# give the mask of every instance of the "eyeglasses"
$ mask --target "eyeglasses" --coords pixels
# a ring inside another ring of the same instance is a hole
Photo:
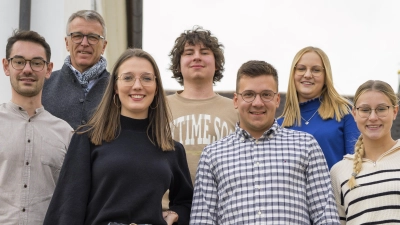
[[[85,35],[79,32],[73,32],[69,34],[66,36],[70,36],[72,41],[77,44],[80,44],[83,40],[86,35],[87,39],[87,40],[89,44],[94,45],[98,43],[100,39],[104,39],[104,37],[96,34],[91,34]]]
[[[324,68],[320,66],[312,66],[310,70],[312,75],[315,77],[318,77],[322,75],[324,70]],[[295,66],[295,69],[296,75],[300,76],[304,76],[307,71],[308,70],[306,66],[299,64]]]
[[[363,118],[369,118],[373,110],[374,110],[376,115],[379,117],[385,117],[388,115],[389,109],[392,106],[380,106],[374,109],[366,107],[360,107],[356,108],[360,117]]]
[[[30,60],[27,60],[21,57],[12,57],[14,58],[9,58],[6,60],[11,61],[11,63],[12,67],[17,70],[21,70],[24,69],[25,66],[28,61],[32,70],[37,72],[42,71],[46,63],[48,64],[48,62],[41,58],[34,58]]]
[[[124,73],[117,77],[116,80],[121,80],[122,85],[125,86],[132,86],[135,84],[136,80],[136,79],[140,79],[139,80],[142,86],[150,86],[154,83],[155,79],[156,78],[154,74],[150,73],[145,73],[141,74],[139,78],[138,78],[134,78],[136,77],[132,74],[130,73]]]
[[[267,102],[271,101],[277,93],[274,92],[270,90],[265,90],[259,93],[253,92],[255,91],[247,90],[249,91],[244,91],[241,93],[236,93],[240,95],[241,95],[243,100],[248,103],[252,103],[255,99],[257,95],[260,95],[260,99],[261,97],[262,101]]]

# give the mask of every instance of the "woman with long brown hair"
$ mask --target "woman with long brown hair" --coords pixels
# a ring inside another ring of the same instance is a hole
[[[192,186],[184,149],[182,145],[172,140],[170,126],[170,114],[166,101],[159,70],[156,63],[150,54],[140,49],[127,49],[117,61],[112,72],[109,83],[102,100],[91,120],[84,126],[79,128],[73,137],[61,171],[58,183],[47,213],[44,224],[86,224],[108,224],[108,222],[146,224],[188,224],[193,192]],[[162,211],[161,201],[163,195],[169,189],[169,211]]]

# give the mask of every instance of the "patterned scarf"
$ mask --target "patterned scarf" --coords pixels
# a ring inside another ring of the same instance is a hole
[[[81,85],[85,90],[86,94],[89,90],[88,89],[88,83],[92,80],[93,80],[97,79],[106,68],[107,64],[107,63],[106,59],[102,56],[101,56],[99,61],[94,65],[90,68],[82,73],[81,73],[74,68],[70,62],[70,55],[68,55],[65,60],[64,63],[70,67],[72,71],[74,71],[78,80]]]

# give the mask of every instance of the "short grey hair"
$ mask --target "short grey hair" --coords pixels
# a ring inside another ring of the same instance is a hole
[[[69,26],[72,21],[76,18],[82,18],[86,20],[87,21],[96,21],[100,23],[103,29],[102,37],[106,38],[106,28],[104,20],[102,16],[97,12],[93,10],[81,10],[74,13],[69,17],[66,28],[66,32],[67,36],[70,32],[69,31]]]

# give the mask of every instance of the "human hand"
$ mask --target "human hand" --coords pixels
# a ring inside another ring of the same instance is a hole
[[[175,222],[177,222],[179,217],[177,213],[173,211],[169,210],[165,211],[163,211],[163,217],[165,221],[166,221],[168,225],[172,225]]]

